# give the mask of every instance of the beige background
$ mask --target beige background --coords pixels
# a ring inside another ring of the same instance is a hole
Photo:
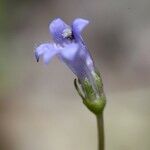
[[[75,77],[72,72],[55,58],[47,67],[41,61],[37,64],[33,56],[34,47],[42,42],[46,42],[51,40],[48,30],[48,23],[56,17],[60,17],[70,24],[75,17],[82,17],[90,20],[90,24],[85,30],[83,36],[99,70],[102,73],[105,91],[107,98],[107,105],[105,111],[106,150],[150,150],[150,108],[150,31],[150,0],[145,0],[141,1],[135,0],[80,0],[72,1],[74,0],[36,1],[18,1],[16,0],[8,1],[1,0],[0,3],[0,120],[0,150],[56,150],[60,149],[63,150],[70,149],[75,150],[79,149],[86,150],[95,150],[97,146],[95,117],[83,105],[73,86],[73,80]]]

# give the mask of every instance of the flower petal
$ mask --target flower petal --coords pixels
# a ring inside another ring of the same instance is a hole
[[[73,30],[76,32],[81,33],[81,32],[89,23],[89,21],[81,18],[78,18],[74,20],[73,23]]]
[[[69,44],[65,44],[64,46],[60,51],[60,53],[61,57],[62,57],[68,60],[73,60],[76,55],[76,54],[79,49],[79,45],[75,43],[71,43]]]
[[[60,44],[63,43],[64,39],[63,35],[63,31],[68,28],[70,28],[64,21],[59,18],[58,18],[54,20],[50,23],[49,28],[55,42]]]
[[[63,62],[70,68],[77,77],[81,80],[85,79],[86,76],[89,80],[89,77],[94,68],[94,65],[91,57],[85,46],[78,43],[72,43],[67,45],[62,49],[61,49],[58,55],[58,56],[62,61]]]
[[[52,57],[56,55],[59,51],[56,47],[53,47],[55,46],[49,43],[44,43],[46,44],[41,44],[40,46],[36,48],[35,52],[35,56],[38,62],[41,55],[42,56],[43,56],[44,63],[47,64],[48,64]]]

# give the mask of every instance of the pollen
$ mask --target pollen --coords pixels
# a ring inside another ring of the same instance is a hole
[[[68,28],[64,29],[64,30],[62,34],[63,38],[67,38],[72,37],[72,32],[71,28]]]

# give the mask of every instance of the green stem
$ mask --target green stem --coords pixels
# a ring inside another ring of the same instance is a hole
[[[95,116],[97,117],[97,121],[98,135],[98,150],[104,150],[105,149],[104,144],[104,125],[103,114]]]

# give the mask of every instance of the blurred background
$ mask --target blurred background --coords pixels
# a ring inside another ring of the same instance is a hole
[[[145,0],[141,1],[135,0],[57,0],[19,0],[0,0],[0,150],[62,150],[82,150],[96,150],[97,146],[96,120],[94,115],[89,112],[84,106],[73,85],[73,80],[75,77],[72,72],[57,59],[53,59],[47,67],[40,61],[37,65],[33,53],[36,46],[42,43],[51,41],[51,37],[48,30],[48,23],[58,16],[70,24],[77,17],[81,17],[90,20],[90,24],[84,31],[83,36],[88,47],[93,56],[97,67],[100,71],[103,77],[104,87],[107,98],[107,105],[104,113],[105,121],[106,145],[106,150],[150,150],[150,144],[150,82],[150,0]]]

